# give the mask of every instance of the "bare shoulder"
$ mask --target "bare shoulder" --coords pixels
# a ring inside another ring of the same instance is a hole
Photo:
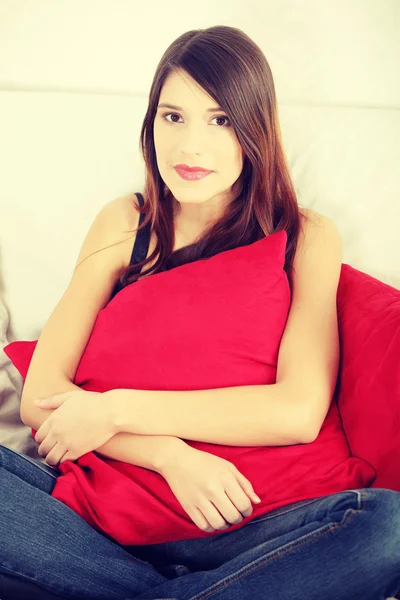
[[[114,213],[115,219],[120,228],[124,230],[129,230],[134,229],[137,227],[139,219],[139,201],[136,194],[132,193],[114,199],[109,203]]]
[[[324,220],[331,220],[330,218],[310,208],[299,207],[299,212],[301,217],[302,225],[320,226]]]
[[[300,208],[301,226],[297,241],[296,249],[293,261],[293,271],[290,275],[290,281],[292,289],[301,286],[313,286],[315,278],[319,280],[324,277],[329,277],[329,272],[334,281],[339,278],[343,257],[343,247],[341,235],[335,222],[329,217],[311,209]]]
[[[301,230],[299,235],[296,254],[300,254],[312,248],[316,252],[327,246],[333,250],[335,248],[341,250],[342,242],[340,232],[336,223],[329,217],[312,209],[302,207],[298,209],[301,216]]]
[[[133,247],[136,239],[136,230],[139,224],[140,215],[139,210],[140,205],[136,194],[132,193],[127,195],[116,198],[109,203],[112,224],[117,236],[121,241],[119,244],[120,252],[120,259],[123,269],[129,265]]]

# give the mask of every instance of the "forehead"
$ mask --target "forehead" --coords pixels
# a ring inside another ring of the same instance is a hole
[[[177,71],[169,74],[165,81],[160,94],[159,103],[166,103],[178,105],[184,109],[197,108],[205,109],[218,106],[213,98],[206,93],[204,89],[185,72]]]

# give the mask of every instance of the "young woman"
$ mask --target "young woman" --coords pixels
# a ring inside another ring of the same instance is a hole
[[[145,193],[116,199],[100,210],[86,236],[69,286],[42,331],[26,378],[21,401],[21,419],[36,430],[43,463],[0,446],[1,517],[0,521],[1,549],[0,569],[6,589],[12,590],[17,581],[29,587],[29,597],[52,597],[105,599],[257,599],[272,598],[346,600],[387,598],[400,591],[400,493],[385,489],[353,489],[293,503],[261,515],[235,531],[222,531],[252,513],[255,500],[251,482],[216,456],[192,452],[179,435],[157,435],[155,414],[153,435],[115,434],[108,412],[98,415],[84,409],[91,395],[71,383],[98,313],[121,290],[141,278],[251,243],[283,228],[287,233],[285,268],[292,292],[292,303],[279,353],[277,381],[287,381],[285,390],[314,399],[307,423],[293,424],[293,441],[278,431],[277,405],[270,401],[271,445],[311,442],[317,436],[328,409],[336,383],[339,359],[336,296],[341,266],[341,242],[337,227],[330,219],[314,211],[299,208],[282,148],[273,78],[266,59],[258,47],[239,29],[220,26],[187,32],[170,45],[156,70],[141,134],[141,144],[146,167]],[[214,536],[132,548],[125,547],[102,535],[64,504],[50,496],[59,474],[56,465],[99,447],[106,456],[160,472],[201,531],[222,532]],[[235,411],[228,417],[217,397],[213,398],[213,424],[220,432],[240,431]],[[34,399],[72,391],[80,401],[61,403],[51,412],[35,405]],[[56,418],[75,435],[75,454],[57,438]],[[194,166],[209,172],[201,178],[193,173]],[[199,426],[210,415],[197,414]],[[220,481],[230,481],[229,496]],[[12,597],[12,591],[3,592],[3,598]],[[233,393],[231,403],[241,402]],[[127,237],[129,229],[138,233]]]

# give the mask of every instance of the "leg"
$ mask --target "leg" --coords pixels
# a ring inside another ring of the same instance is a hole
[[[260,600],[268,597],[283,600],[316,600],[322,597],[327,600],[383,600],[400,592],[400,493],[382,488],[355,490],[348,490],[327,496],[290,505],[260,516],[241,528],[205,538],[139,547],[135,547],[135,556],[152,556],[154,560],[174,565],[175,577],[152,590],[136,596],[135,600],[152,600],[165,594],[184,600],[229,600],[233,598]]]
[[[119,600],[142,593],[163,583],[165,579],[153,566],[131,555],[120,545],[95,530],[70,508],[50,495],[59,472],[38,461],[0,445],[0,537],[1,541],[0,572],[38,585],[50,592],[71,598],[105,600]]]

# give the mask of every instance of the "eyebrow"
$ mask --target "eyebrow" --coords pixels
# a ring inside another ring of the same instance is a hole
[[[167,108],[175,110],[183,111],[185,110],[181,107],[165,103],[160,103],[157,108]],[[224,112],[222,108],[218,106],[217,106],[215,107],[214,107],[206,109],[206,112],[215,112],[220,111]]]

